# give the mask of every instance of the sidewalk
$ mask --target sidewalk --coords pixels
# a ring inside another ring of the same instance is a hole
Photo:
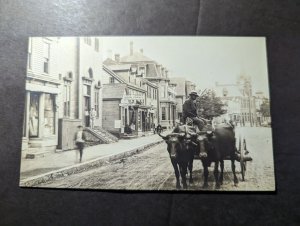
[[[92,167],[94,167],[96,163],[100,166],[103,161],[114,160],[134,153],[150,146],[163,142],[163,139],[157,135],[150,135],[150,136],[135,138],[137,139],[125,140],[119,140],[119,142],[108,144],[102,144],[85,148],[83,154],[82,163],[79,163],[79,154],[78,150],[73,150],[56,153],[52,153],[42,158],[30,159],[22,158],[21,164],[20,175],[20,184],[28,184],[27,182],[31,180],[38,179],[39,177],[48,176],[52,177],[51,173],[57,174],[61,172],[63,173],[69,171],[73,172]]]

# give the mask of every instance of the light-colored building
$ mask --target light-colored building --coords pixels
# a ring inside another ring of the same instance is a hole
[[[261,112],[261,106],[264,104],[266,104],[270,106],[270,102],[268,98],[266,98],[263,92],[259,91],[255,93],[255,101],[257,113],[257,123],[260,125],[269,125],[271,124],[270,109],[268,109],[268,114],[266,115],[263,114],[263,112]]]
[[[26,95],[22,150],[24,150],[23,155],[30,157],[59,149],[67,149],[74,148],[73,133],[78,125],[91,126],[102,126],[102,92],[101,88],[102,60],[100,51],[101,45],[101,39],[94,37],[85,37],[81,38],[69,37],[58,38],[54,37],[36,37],[29,39],[28,54],[28,60],[26,80]],[[94,111],[91,119],[92,107]]]
[[[149,99],[146,88],[145,90],[142,79],[141,82],[142,83],[132,84],[125,80],[124,78],[108,68],[107,66],[103,65],[103,72],[104,70],[103,79],[104,82],[103,87],[103,128],[107,130],[118,137],[122,137],[126,133],[129,127],[133,135],[140,135],[146,132],[151,130],[150,123],[153,118],[151,114],[151,106],[147,105],[147,99]]]
[[[119,54],[115,55],[115,60],[109,59],[104,60],[104,64],[108,65],[113,71],[124,78],[128,82],[134,81],[137,85],[141,81],[138,79],[145,79],[156,86],[159,91],[152,96],[157,97],[158,102],[158,106],[156,111],[157,119],[153,121],[165,128],[172,128],[175,123],[175,119],[177,118],[176,109],[176,100],[174,86],[176,84],[169,84],[170,80],[168,74],[168,70],[164,67],[153,60],[144,55],[143,50],[137,51],[133,51],[133,44],[131,41],[129,55],[121,57]]]
[[[227,112],[227,119],[239,123],[244,126],[257,126],[257,116],[255,98],[252,93],[252,88],[251,77],[242,75],[237,77],[237,82],[233,84],[222,84],[216,83],[215,91],[217,96],[221,98],[223,102],[226,106]]]

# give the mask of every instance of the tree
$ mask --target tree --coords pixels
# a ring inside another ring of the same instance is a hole
[[[225,111],[225,106],[222,102],[221,98],[217,97],[216,96],[215,92],[212,90],[208,90],[203,92],[202,93],[196,100],[197,112],[199,116],[207,119],[211,119],[214,117],[216,117],[224,114],[228,111],[226,109]]]
[[[261,105],[260,104],[260,109],[259,111],[263,117],[270,117],[270,104],[268,99],[264,99]]]

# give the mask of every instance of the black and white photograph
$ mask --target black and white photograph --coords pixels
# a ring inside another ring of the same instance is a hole
[[[152,36],[89,36],[85,37],[30,37],[28,41],[25,95],[20,174],[20,187],[60,188],[67,189],[173,191],[276,191],[275,182],[271,116],[266,41],[266,37]]]

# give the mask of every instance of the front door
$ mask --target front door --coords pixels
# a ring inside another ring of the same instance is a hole
[[[90,127],[90,97],[86,96],[84,98],[84,119],[85,127]]]
[[[146,118],[145,113],[146,112],[142,111],[142,130],[143,132],[146,131]]]

